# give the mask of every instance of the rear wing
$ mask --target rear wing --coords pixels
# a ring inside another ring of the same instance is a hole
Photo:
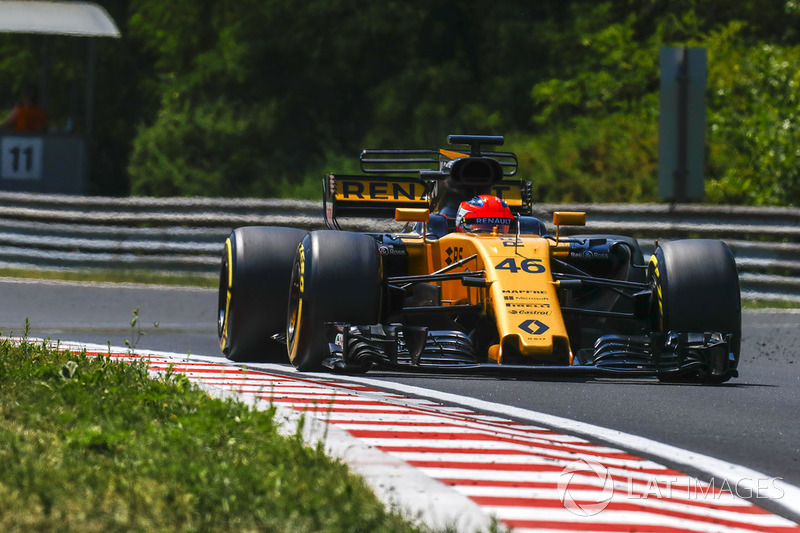
[[[408,174],[417,175],[422,171],[437,171],[441,169],[443,163],[465,157],[475,157],[474,153],[443,149],[435,150],[430,149],[410,150],[366,149],[361,152],[360,159],[360,164],[362,172],[370,174]],[[518,163],[515,153],[507,152],[484,151],[478,153],[482,157],[494,159],[499,163],[504,177],[510,177],[516,174]]]
[[[362,217],[394,219],[396,208],[416,208],[431,209],[435,208],[436,182],[411,177],[355,175],[328,175],[323,182],[323,199],[326,225],[331,229],[340,229],[337,221],[337,217]],[[503,180],[492,185],[492,193],[506,201],[512,211],[516,213],[529,214],[531,205],[530,183],[516,180]]]
[[[340,229],[336,217],[353,217],[394,218],[396,208],[431,208],[431,193],[429,183],[420,179],[384,176],[376,179],[370,176],[330,175],[323,180],[323,199],[326,225],[331,229]]]

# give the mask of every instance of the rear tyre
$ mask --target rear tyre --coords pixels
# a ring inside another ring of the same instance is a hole
[[[292,273],[287,325],[287,345],[291,362],[298,369],[304,371],[320,369],[323,361],[330,353],[324,325],[328,322],[341,322],[355,325],[378,324],[381,317],[382,291],[382,275],[381,260],[375,240],[368,235],[338,231],[316,231],[307,235],[297,249]]]
[[[284,332],[286,303],[288,299],[290,279],[295,250],[307,232],[301,229],[278,227],[254,226],[234,229],[226,241],[222,256],[218,297],[218,332],[221,350],[232,361],[258,361],[285,362],[285,345],[272,339],[273,335]]]
[[[660,331],[693,332],[719,332],[731,334],[732,350],[735,359],[734,366],[738,365],[741,341],[741,311],[739,282],[734,258],[727,245],[721,241],[704,239],[691,239],[660,243],[650,260],[649,269],[650,282],[654,290],[655,304],[653,312],[654,328]],[[727,381],[729,377],[697,374],[679,379],[685,381],[716,383]]]

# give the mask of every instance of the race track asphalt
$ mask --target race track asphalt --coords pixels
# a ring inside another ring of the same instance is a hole
[[[743,346],[739,377],[722,386],[671,385],[649,380],[592,379],[588,380],[527,380],[480,377],[444,377],[370,373],[370,377],[453,393],[573,419],[637,435],[735,463],[800,487],[800,314],[787,311],[747,311],[743,320]],[[21,335],[27,316],[31,325],[29,336],[123,346],[126,339],[143,349],[219,356],[216,329],[216,290],[31,281],[2,279],[0,283],[0,333]],[[139,308],[139,324],[145,335],[138,338],[130,323],[135,309]]]

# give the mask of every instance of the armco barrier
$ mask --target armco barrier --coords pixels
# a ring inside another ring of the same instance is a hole
[[[13,193],[0,193],[0,267],[75,269],[99,268],[164,270],[179,273],[217,274],[223,241],[232,228],[247,225],[293,226],[311,230],[324,227],[321,202],[290,200],[183,198],[119,198]],[[646,254],[652,251],[655,241],[679,238],[719,238],[729,244],[737,260],[743,298],[800,301],[800,209],[693,205],[644,204],[538,204],[533,212],[549,225],[553,211],[586,211],[588,223],[580,232],[630,235],[638,238]],[[385,231],[397,223],[369,220],[352,220],[348,228],[361,231]]]

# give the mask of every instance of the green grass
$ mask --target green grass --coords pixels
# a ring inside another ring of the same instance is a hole
[[[105,270],[101,269],[80,271],[26,269],[0,269],[0,277],[31,279],[95,282],[154,284],[211,288],[217,288],[219,281],[218,275],[190,274],[173,274],[166,272],[159,272],[144,270]]]
[[[0,531],[98,531],[269,531],[282,532],[419,531],[399,514],[386,510],[361,479],[352,475],[344,464],[329,459],[320,447],[304,447],[299,434],[288,438],[278,435],[272,412],[255,411],[236,401],[211,398],[179,373],[151,380],[145,365],[60,351],[27,341],[17,346],[7,341],[0,342]]]
[[[800,308],[800,302],[784,300],[742,300],[742,309],[796,309]]]

